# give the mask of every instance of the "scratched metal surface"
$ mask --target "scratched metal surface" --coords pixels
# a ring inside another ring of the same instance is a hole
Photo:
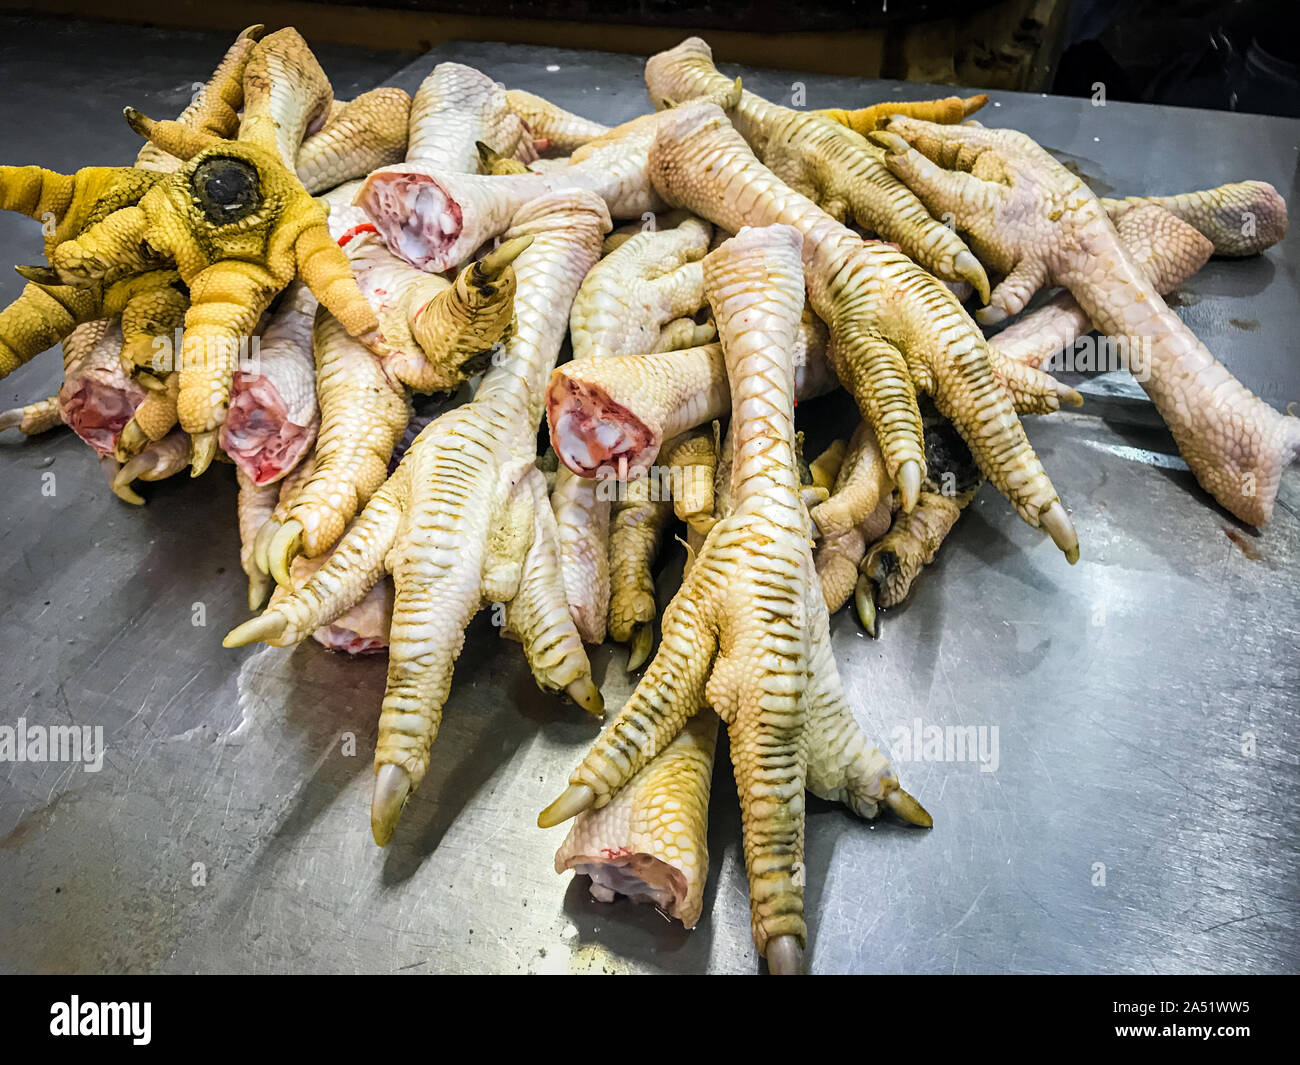
[[[532,825],[594,733],[577,712],[537,693],[515,645],[501,644],[482,617],[471,628],[428,777],[386,852],[371,844],[366,810],[383,660],[346,661],[310,642],[295,650],[221,650],[220,635],[244,617],[230,470],[145,488],[150,504],[137,510],[113,500],[86,448],[67,434],[0,443],[1,722],[103,724],[109,748],[102,772],[27,763],[0,766],[0,967],[10,970],[621,972],[755,972],[733,788],[720,758],[710,828],[712,872],[703,922],[690,934],[643,907],[598,904],[550,866],[561,833]],[[1031,421],[1030,434],[1075,517],[1084,557],[1074,569],[985,488],[906,607],[890,612],[875,643],[845,614],[833,621],[837,657],[853,704],[878,738],[926,725],[998,728],[996,772],[969,761],[903,763],[904,782],[936,815],[932,833],[862,822],[813,800],[808,829],[810,967],[817,972],[1295,971],[1300,965],[1296,698],[1300,475],[1288,476],[1274,523],[1256,538],[1212,506],[1175,459],[1166,433],[1141,427],[1141,410],[1093,401],[1084,413]],[[1020,126],[1072,160],[1104,191],[1165,192],[1249,176],[1270,180],[1295,200],[1297,121],[1000,94],[985,119]],[[5,160],[61,165],[126,159],[133,146],[116,110],[205,72],[223,43],[214,37],[144,65],[104,55],[96,77],[72,65],[57,83],[41,78],[58,49],[29,34],[25,45],[4,44],[5,72],[0,128]],[[1252,262],[1213,262],[1184,288],[1180,312],[1246,382],[1280,406],[1300,397],[1295,341],[1299,237]],[[644,110],[638,58],[460,43],[440,48],[394,77],[382,57],[334,55],[330,73],[413,87],[438,59],[458,59],[608,123]],[[809,107],[888,97],[895,85],[744,71],[749,86],[779,99],[802,79]],[[52,353],[0,385],[4,405],[42,395],[57,380]],[[6,259],[36,262],[40,246],[31,224],[0,215]],[[630,690],[619,651],[592,655],[608,704],[617,708]],[[111,31],[141,55],[159,48],[149,31]],[[56,495],[41,496],[41,473],[56,474]],[[1119,410],[1113,425],[1086,411]]]

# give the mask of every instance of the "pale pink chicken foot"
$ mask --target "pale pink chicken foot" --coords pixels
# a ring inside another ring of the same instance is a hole
[[[1068,289],[1099,332],[1125,340],[1130,368],[1154,403],[1199,484],[1236,517],[1257,527],[1270,519],[1283,471],[1300,453],[1300,418],[1283,415],[1248,390],[1219,362],[1162,299],[1144,271],[1123,244],[1101,203],[1086,185],[1028,137],[1014,130],[939,125],[906,118],[893,118],[886,129],[870,137],[887,150],[886,163],[936,214],[949,210],[983,262],[1004,274],[981,318],[988,324],[1018,313],[1037,289],[1051,283]]]

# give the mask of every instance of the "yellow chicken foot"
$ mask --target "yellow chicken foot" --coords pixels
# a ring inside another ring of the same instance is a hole
[[[803,234],[805,271],[811,303],[835,336],[830,358],[840,379],[855,396],[863,416],[875,426],[888,472],[900,491],[904,509],[913,504],[924,473],[924,445],[916,391],[930,391],[940,412],[955,423],[988,475],[1027,524],[1044,529],[1071,562],[1078,560],[1078,539],[1065,509],[1015,417],[1014,402],[995,372],[983,336],[948,289],[900,253],[878,243],[867,243],[787,186],[759,162],[716,105],[697,103],[662,112],[649,158],[651,180],[665,198],[735,232],[746,224],[792,223]]]
[[[923,119],[942,124],[957,124],[971,116],[988,102],[987,94],[979,94],[969,97],[952,96],[934,100],[886,102],[856,109],[822,109],[812,112],[847,127],[862,136],[881,127],[894,115],[904,115]]]
[[[719,329],[731,383],[734,438],[730,511],[712,528],[664,617],[661,647],[631,698],[570,778],[570,786],[537,820],[546,828],[591,808],[602,809],[680,733],[686,721],[708,703],[727,725],[743,819],[754,941],[774,972],[798,971],[805,938],[802,853],[805,782],[816,794],[847,801],[858,814],[873,816],[882,802],[928,824],[928,815],[905,793],[891,799],[898,786],[886,758],[868,745],[843,699],[830,650],[828,622],[812,559],[808,521],[795,472],[792,348],[803,304],[799,233],[786,225],[744,230],[704,259],[706,289]]]
[[[882,152],[853,130],[814,112],[803,112],[776,105],[745,90],[728,114],[757,157],[785,183],[820,206],[827,214],[841,222],[852,221],[896,244],[904,253],[945,281],[969,281],[982,296],[987,296],[988,282],[983,268],[955,232],[932,217],[916,196],[885,167]],[[721,94],[730,83],[716,71],[708,45],[698,38],[689,38],[673,49],[652,57],[646,64],[645,78],[652,101],[671,99],[680,102]]]

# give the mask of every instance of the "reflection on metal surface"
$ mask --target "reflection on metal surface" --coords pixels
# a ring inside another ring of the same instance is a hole
[[[1094,440],[1083,440],[1084,446],[1130,461],[1165,469],[1188,471],[1189,467],[1180,457],[1125,445],[1106,443]]]

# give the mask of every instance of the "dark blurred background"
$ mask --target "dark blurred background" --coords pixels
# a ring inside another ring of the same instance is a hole
[[[0,10],[87,17],[192,29],[236,30],[252,22],[296,26],[311,40],[383,49],[424,50],[448,39],[490,40],[649,54],[676,43],[691,30],[707,36],[719,60],[811,71],[1091,97],[1103,85],[1106,98],[1300,117],[1300,48],[1292,28],[1297,4],[1275,0],[1124,2],[1117,0],[925,0],[865,0],[861,2],[738,0],[692,3],[681,0],[173,0],[0,0]]]

